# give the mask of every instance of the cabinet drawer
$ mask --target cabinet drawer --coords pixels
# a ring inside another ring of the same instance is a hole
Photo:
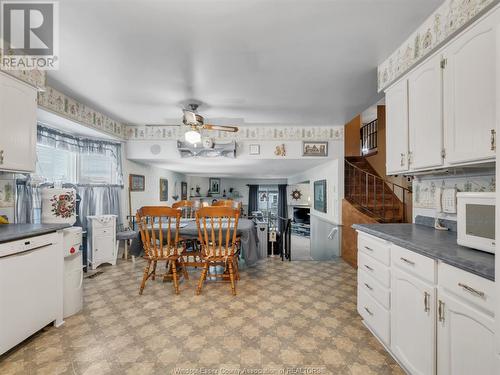
[[[417,276],[422,279],[434,284],[436,283],[436,264],[435,260],[412,251],[403,248],[396,245],[393,245],[391,249],[392,255],[392,265],[396,266]]]
[[[21,252],[52,244],[58,243],[58,236],[56,232],[52,233],[31,237],[26,238],[19,240],[8,242],[0,244],[0,257],[2,257]]]
[[[372,297],[378,302],[383,305],[383,308],[390,309],[390,291],[373,278],[367,272],[360,268],[358,271],[358,288],[362,290],[366,293]]]
[[[390,345],[390,315],[389,311],[385,309],[363,290],[358,289],[358,311],[366,323],[383,342],[388,346]]]
[[[94,237],[101,236],[112,236],[114,233],[114,228],[112,227],[104,227],[100,228],[95,228],[93,231],[93,235]]]
[[[390,266],[390,243],[386,241],[365,234],[359,233],[358,236],[358,250],[363,252],[367,254],[381,262],[387,266]]]
[[[113,228],[115,225],[115,218],[113,217],[114,218],[109,218],[101,220],[95,219],[91,221],[92,227],[93,229],[102,228]]]
[[[390,269],[378,261],[362,252],[358,252],[358,269],[365,271],[371,276],[381,283],[384,286],[388,288],[390,287]]]
[[[444,263],[440,262],[438,266],[438,280],[439,286],[458,296],[464,300],[475,305],[491,315],[494,315],[495,297],[495,287],[494,282]]]

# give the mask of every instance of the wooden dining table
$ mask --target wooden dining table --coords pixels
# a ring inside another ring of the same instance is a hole
[[[240,218],[238,223],[237,234],[240,238],[241,248],[241,259],[243,259],[246,266],[253,266],[260,258],[260,254],[258,250],[258,244],[257,229],[255,223],[251,220],[244,218]],[[198,239],[198,228],[195,219],[181,219],[179,234],[183,239]],[[139,256],[143,254],[142,240],[141,239],[139,231],[137,235],[133,240],[129,250],[133,256]]]

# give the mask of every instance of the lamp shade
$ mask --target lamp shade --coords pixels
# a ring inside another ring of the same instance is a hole
[[[198,131],[192,130],[191,130],[185,133],[185,140],[190,143],[192,144],[201,142],[201,135]]]

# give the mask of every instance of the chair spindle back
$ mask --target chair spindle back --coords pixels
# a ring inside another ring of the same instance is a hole
[[[234,255],[236,250],[237,236],[237,231],[239,216],[239,211],[230,207],[206,207],[199,209],[196,213],[196,219],[203,257],[221,258]]]
[[[152,259],[160,259],[165,258],[171,255],[178,255],[179,227],[181,215],[181,211],[177,209],[163,206],[146,206],[139,209],[136,214],[136,218],[144,250],[145,257]]]
[[[172,208],[181,210],[181,217],[184,218],[194,218],[196,209],[195,205],[192,201],[186,200],[182,200],[178,202],[175,202],[172,206]]]

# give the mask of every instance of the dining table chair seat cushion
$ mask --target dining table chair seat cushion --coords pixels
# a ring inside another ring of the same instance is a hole
[[[174,247],[172,247],[164,246],[162,250],[162,254],[159,258],[163,259],[167,259],[176,255],[179,256],[181,255],[184,249],[184,247],[182,246],[178,246],[177,248],[177,252],[176,252]],[[154,254],[150,255],[146,253],[145,258],[149,258],[154,257]]]
[[[227,253],[224,247],[220,248],[218,246],[212,247],[213,246],[209,246],[207,247],[202,249],[202,254],[203,258],[225,258],[231,256],[236,256],[237,252],[237,248],[232,254],[228,250]],[[229,247],[230,249],[232,245],[230,243]]]

